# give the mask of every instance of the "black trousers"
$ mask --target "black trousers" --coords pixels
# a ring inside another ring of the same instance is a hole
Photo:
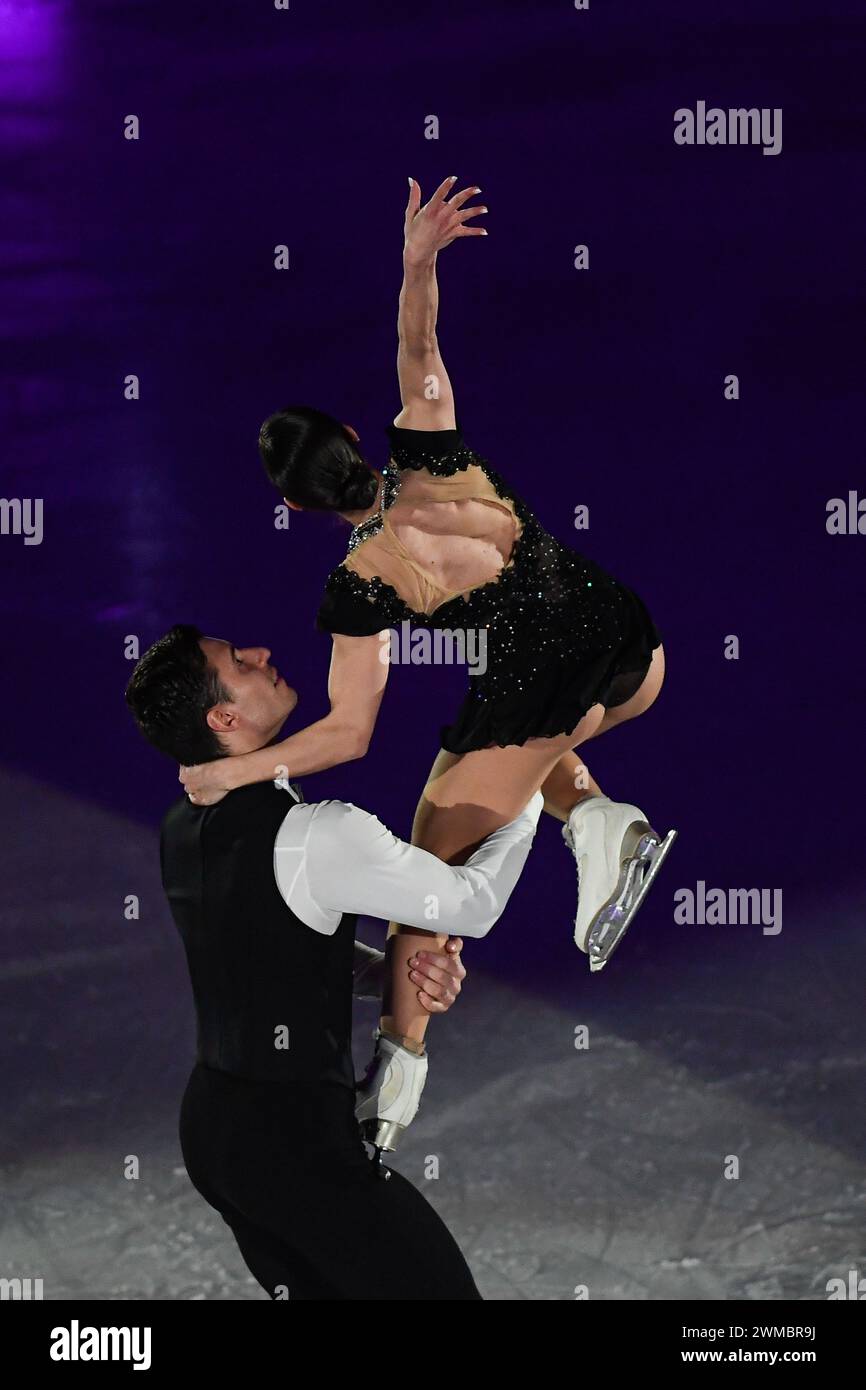
[[[252,1082],[197,1064],[191,1074],[182,1100],[179,1133],[185,1163],[191,1182],[231,1227],[247,1267],[272,1298],[298,1300],[481,1300],[462,1253],[442,1220],[417,1189],[394,1169],[386,1181],[369,1158],[355,1121],[353,1092],[339,1085],[293,1086]]]

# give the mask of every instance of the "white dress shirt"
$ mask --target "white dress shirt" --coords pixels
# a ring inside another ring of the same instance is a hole
[[[311,929],[329,936],[336,931],[343,913],[373,916],[440,934],[477,938],[485,936],[503,912],[529,853],[543,805],[542,794],[537,792],[523,812],[513,821],[492,833],[462,866],[449,866],[427,851],[398,839],[377,817],[350,803],[332,800],[313,803],[300,802],[289,810],[276,836],[273,868],[280,893],[295,915]],[[276,784],[294,796],[289,784],[281,779]]]

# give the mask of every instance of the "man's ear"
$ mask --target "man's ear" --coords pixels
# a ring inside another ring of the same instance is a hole
[[[216,705],[207,710],[206,721],[210,729],[217,734],[231,733],[239,727],[239,716],[228,705]]]
[[[289,508],[293,510],[300,511],[304,509],[301,505],[293,502],[287,498],[284,497],[284,501]]]

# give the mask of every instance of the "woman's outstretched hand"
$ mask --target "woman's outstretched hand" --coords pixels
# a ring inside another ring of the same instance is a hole
[[[446,196],[452,189],[456,181],[456,176],[445,180],[422,208],[420,184],[410,178],[410,193],[405,215],[404,242],[404,260],[414,265],[429,262],[437,252],[456,238],[487,235],[486,229],[465,226],[467,220],[487,211],[487,207],[477,206],[466,208],[462,207],[470,197],[480,192],[479,188],[470,186],[445,201]]]

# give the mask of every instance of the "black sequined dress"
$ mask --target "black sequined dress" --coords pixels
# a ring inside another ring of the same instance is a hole
[[[639,688],[662,636],[638,595],[583,556],[562,544],[544,530],[527,507],[482,458],[465,444],[460,429],[431,432],[407,430],[390,425],[391,462],[384,468],[381,510],[352,532],[347,560],[357,546],[380,531],[384,514],[397,498],[403,470],[425,470],[435,477],[448,477],[474,466],[479,467],[499,498],[507,500],[522,526],[509,561],[498,577],[442,604],[431,613],[413,611],[392,586],[375,575],[367,580],[342,564],[329,575],[316,623],[322,631],[362,636],[397,628],[407,619],[413,626],[449,630],[486,629],[486,671],[469,677],[469,691],[453,723],[441,730],[442,747],[458,754],[493,745],[523,744],[527,739],[570,733],[590,707],[599,703],[609,708],[627,701]]]

